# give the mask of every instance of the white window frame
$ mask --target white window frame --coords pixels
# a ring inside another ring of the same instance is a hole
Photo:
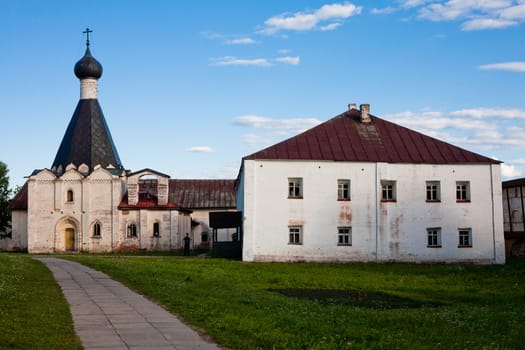
[[[292,178],[288,178],[288,198],[303,198],[303,179],[301,178],[296,177]]]
[[[458,247],[463,248],[471,248],[472,246],[472,229],[470,228],[458,228]]]
[[[338,246],[351,246],[352,244],[352,228],[347,226],[343,227],[338,227]]]
[[[348,179],[338,179],[337,181],[338,197],[338,201],[347,201],[351,200],[351,181]]]
[[[437,227],[433,227],[435,228],[427,228],[426,233],[427,231],[427,247],[430,248],[440,248],[442,247],[441,234],[441,228]]]
[[[396,191],[396,181],[388,180],[381,180],[381,201],[386,202],[395,202],[397,198]]]
[[[470,202],[471,197],[470,196],[470,182],[468,181],[456,181],[456,201],[459,202]]]
[[[441,198],[440,187],[440,182],[438,181],[426,181],[426,201],[429,202],[440,202]]]
[[[289,237],[288,244],[291,245],[302,245],[303,243],[303,227],[301,226],[289,226],[289,231],[288,229]]]

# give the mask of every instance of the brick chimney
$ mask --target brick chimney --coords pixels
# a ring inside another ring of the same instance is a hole
[[[352,103],[348,104],[348,110],[357,110],[357,105],[355,103]]]
[[[369,123],[371,122],[370,113],[369,115],[370,109],[370,105],[368,104],[361,104],[360,107],[360,121],[363,123]]]

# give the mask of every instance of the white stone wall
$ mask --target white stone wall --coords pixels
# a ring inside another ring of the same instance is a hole
[[[365,163],[306,161],[278,161],[244,160],[239,187],[245,191],[238,193],[238,203],[244,217],[243,261],[395,261],[418,262],[504,262],[503,224],[501,202],[501,185],[499,165],[446,165]],[[397,198],[396,202],[381,202],[381,180],[395,181]],[[303,178],[303,199],[288,199],[288,180],[292,177]],[[456,203],[456,181],[470,181],[471,202]],[[440,181],[441,202],[426,202],[426,181]],[[351,183],[351,201],[337,201],[337,179],[349,179]],[[426,228],[439,227],[442,233],[442,248],[428,248]],[[472,248],[458,248],[458,228],[472,228]],[[352,246],[338,246],[338,226],[352,228]],[[289,244],[288,227],[292,225],[302,226],[303,243],[299,245]]]
[[[12,239],[4,239],[6,245],[5,250],[23,251],[27,250],[28,246],[27,237],[27,219],[28,215],[26,210],[12,210],[12,228],[11,235]]]

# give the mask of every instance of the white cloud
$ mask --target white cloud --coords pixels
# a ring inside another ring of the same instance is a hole
[[[247,37],[242,38],[232,39],[226,40],[226,44],[233,45],[242,45],[253,44],[257,42],[251,38]]]
[[[508,164],[525,165],[525,158],[521,158],[519,159],[511,160],[507,162]]]
[[[295,118],[283,119],[271,118],[254,115],[245,115],[234,118],[234,124],[236,125],[258,129],[270,130],[281,135],[302,132],[321,123],[320,120],[313,118]]]
[[[516,6],[512,6],[505,9],[501,11],[500,16],[503,18],[513,20],[518,20],[525,21],[525,3]]]
[[[190,152],[205,153],[209,153],[214,152],[213,148],[212,148],[208,146],[192,146],[194,147],[187,148],[186,151]]]
[[[394,7],[388,6],[387,7],[381,8],[372,8],[370,11],[370,13],[376,15],[387,14],[391,14],[396,12],[400,9]]]
[[[274,60],[281,63],[283,63],[292,65],[296,65],[300,63],[300,57],[298,56],[287,56],[283,57],[279,57]]]
[[[252,66],[272,66],[268,59],[264,58],[248,59],[243,59],[232,56],[224,56],[224,57],[212,59],[211,65],[215,65],[222,66],[229,65]]]
[[[486,70],[503,70],[521,72],[525,72],[525,62],[523,61],[516,61],[514,62],[505,62],[493,64],[488,64],[480,66],[479,65],[479,69]]]
[[[518,25],[525,21],[525,3],[521,0],[414,0],[407,0],[402,2],[401,6],[406,9],[417,8],[417,18],[438,22],[441,21],[462,21],[461,28],[464,31],[496,29],[501,29]]]
[[[334,30],[343,24],[340,22],[334,22],[327,25],[323,26],[318,29],[321,31],[329,31]]]
[[[471,31],[489,29],[495,29],[506,28],[512,26],[518,25],[518,22],[510,20],[494,18],[477,18],[479,19],[474,19],[463,23],[461,27],[463,31]]]
[[[479,107],[481,108],[465,109],[451,112],[450,115],[455,116],[462,116],[476,118],[493,118],[516,119],[525,119],[525,111],[517,108],[489,108]]]
[[[291,14],[283,14],[272,17],[265,21],[265,26],[261,32],[265,34],[274,34],[282,30],[301,31],[314,30],[321,22],[330,22],[322,26],[325,30],[332,30],[339,26],[333,23],[338,23],[342,20],[361,13],[362,7],[353,5],[355,4],[344,2],[346,3],[341,3],[327,4],[314,11],[306,12],[298,12]]]
[[[501,173],[502,177],[506,178],[517,177],[522,175],[522,171],[518,170],[515,165],[510,165],[503,163],[499,166],[501,166]]]
[[[525,120],[525,110],[513,108],[481,108],[463,109],[446,113],[438,111],[426,111],[417,113],[408,111],[384,116],[384,118],[436,138],[473,151],[482,153],[488,150],[502,152],[514,151],[525,152],[525,124],[516,124],[516,121]]]

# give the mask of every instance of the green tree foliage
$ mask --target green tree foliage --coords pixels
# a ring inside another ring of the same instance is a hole
[[[9,179],[8,174],[8,168],[6,164],[0,161],[0,233],[5,231],[9,225],[10,217],[10,210],[9,206],[10,198]]]

